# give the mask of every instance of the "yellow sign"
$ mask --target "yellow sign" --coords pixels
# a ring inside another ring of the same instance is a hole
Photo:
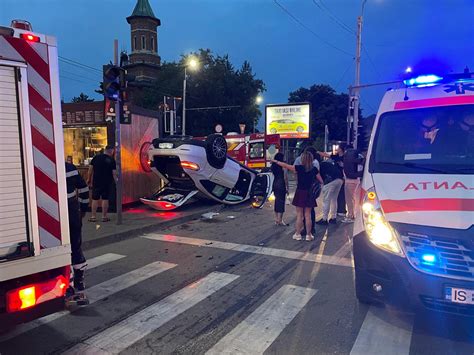
[[[311,111],[309,103],[296,103],[294,104],[270,105],[266,105],[266,134],[280,134],[280,137],[284,139],[295,138],[309,138],[310,132],[310,113]]]

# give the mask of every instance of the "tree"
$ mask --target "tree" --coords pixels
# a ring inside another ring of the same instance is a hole
[[[337,140],[346,141],[347,135],[348,95],[343,93],[338,94],[331,86],[322,84],[316,84],[307,89],[302,87],[297,90],[290,93],[288,102],[310,102],[312,110],[310,117],[310,124],[311,136],[318,144],[319,148],[322,148],[322,144],[324,137],[325,125],[328,125],[329,137],[332,140]]]
[[[205,50],[202,49],[192,55],[198,58],[201,67],[196,71],[188,70],[186,108],[190,110],[186,112],[186,133],[194,135],[206,135],[213,132],[214,126],[218,123],[222,124],[225,131],[239,131],[239,123],[245,123],[247,131],[251,131],[261,115],[261,113],[255,100],[259,93],[265,91],[265,86],[262,80],[257,79],[249,62],[245,61],[239,69],[234,68],[227,55],[221,56],[212,54],[209,49]],[[187,56],[182,56],[179,62],[171,62],[163,63],[158,79],[152,88],[145,88],[138,92],[134,93],[134,103],[146,108],[157,109],[162,101],[164,95],[181,97],[184,77],[184,66]],[[207,109],[191,110],[205,107],[222,107],[222,109]],[[234,108],[224,108],[224,106],[238,106]]]
[[[94,100],[95,99],[91,98],[87,95],[81,92],[79,96],[77,97],[73,97],[71,101],[71,102],[75,103],[82,102],[93,102]]]

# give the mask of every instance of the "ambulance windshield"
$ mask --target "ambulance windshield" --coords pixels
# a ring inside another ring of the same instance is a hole
[[[473,133],[474,121],[474,105],[464,105],[416,109],[390,112],[383,114],[380,118],[375,138],[369,169],[372,172],[397,173],[421,173],[470,174],[474,173],[474,137]]]

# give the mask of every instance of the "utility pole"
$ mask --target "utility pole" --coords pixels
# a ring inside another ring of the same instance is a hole
[[[121,157],[121,137],[120,116],[121,112],[120,108],[122,103],[122,96],[120,93],[115,103],[115,120],[116,128],[115,132],[116,140],[115,153],[116,165],[118,180],[116,183],[116,199],[117,225],[122,225],[122,180]],[[119,66],[118,57],[118,41],[116,38],[114,41],[114,65]]]
[[[182,136],[186,135],[185,134],[186,122],[186,88],[187,72],[187,68],[185,64],[184,68],[184,72],[183,91],[183,103],[182,108],[183,112],[182,113]]]
[[[354,149],[357,149],[358,139],[358,131],[359,111],[360,91],[358,87],[360,86],[360,71],[361,57],[362,37],[363,14],[365,5],[367,0],[362,0],[361,11],[360,15],[357,20],[357,29],[356,52],[356,58],[355,56],[356,65],[354,89],[354,111],[353,130],[354,134],[353,143]]]

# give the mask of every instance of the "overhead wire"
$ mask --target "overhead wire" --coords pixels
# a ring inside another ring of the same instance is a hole
[[[341,76],[337,83],[335,87],[336,91],[340,88],[339,87],[341,84],[347,73],[353,65],[355,61],[355,59],[353,59],[349,64],[346,69]]]
[[[312,0],[313,4],[318,7],[318,8],[324,12],[337,24],[345,31],[354,36],[357,36],[356,32],[347,25],[341,20],[324,4],[322,0],[316,1],[318,0]]]
[[[340,52],[350,56],[353,57],[353,54],[352,54],[347,51],[343,49],[338,47],[325,39],[314,31],[300,20],[294,15],[285,7],[276,0],[274,0],[274,3],[291,18],[310,33],[328,46]]]
[[[362,44],[362,48],[367,56],[369,62],[373,68],[377,75],[380,81],[383,78],[380,72],[377,68],[368,51],[366,47]]]
[[[93,67],[79,62],[75,60],[70,59],[65,57],[59,56],[59,60],[67,64],[82,68],[82,69],[86,69],[90,70],[95,71],[102,74],[102,70],[98,69]]]

